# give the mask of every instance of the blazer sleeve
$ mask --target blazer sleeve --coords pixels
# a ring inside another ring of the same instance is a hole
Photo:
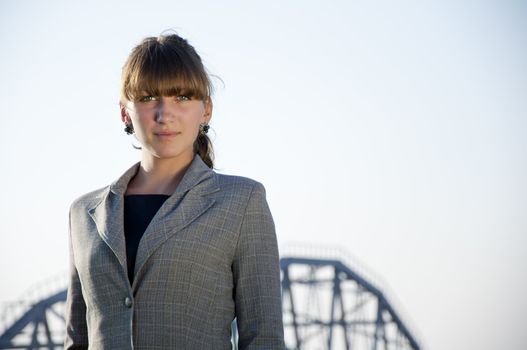
[[[260,349],[284,349],[284,338],[282,320],[282,314],[279,259],[274,223],[265,196],[265,188],[259,183],[254,184],[242,221],[233,264],[235,309],[239,336],[238,345],[239,350]]]
[[[88,340],[86,318],[86,306],[83,298],[80,280],[74,260],[74,253],[71,234],[71,209],[70,211],[69,247],[70,260],[69,273],[69,282],[66,303],[66,332],[64,344],[64,349],[67,350],[88,349]]]

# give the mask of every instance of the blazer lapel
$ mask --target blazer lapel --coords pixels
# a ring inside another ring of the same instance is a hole
[[[135,269],[134,287],[138,280],[138,276],[146,262],[156,249],[171,237],[194,221],[213,205],[215,201],[214,192],[220,191],[215,174],[212,169],[208,168],[197,154],[175,191],[165,202],[153,218],[140,241],[136,258]]]
[[[114,253],[125,272],[127,271],[126,252],[126,248],[123,224],[123,213],[124,203],[123,199],[124,193],[129,182],[136,173],[138,169],[139,163],[136,163],[130,168],[116,181],[110,185],[102,200],[88,210],[89,214],[95,222],[99,235]]]

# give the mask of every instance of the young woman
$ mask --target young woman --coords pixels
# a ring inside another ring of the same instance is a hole
[[[131,53],[123,69],[120,102],[121,118],[128,134],[134,133],[141,145],[141,161],[130,168],[111,185],[84,195],[72,204],[70,212],[70,239],[71,275],[67,301],[67,332],[64,349],[231,349],[231,323],[236,317],[240,349],[284,349],[283,336],[278,253],[273,221],[265,197],[265,190],[260,183],[247,178],[217,174],[213,169],[212,147],[207,134],[212,113],[211,83],[198,54],[186,40],[175,34],[144,39]]]

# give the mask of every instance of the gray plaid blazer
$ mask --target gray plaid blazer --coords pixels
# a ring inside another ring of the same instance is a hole
[[[74,201],[70,210],[70,279],[66,307],[66,330],[65,349],[231,349],[231,322],[236,316],[238,328],[240,349],[284,349],[281,304],[279,259],[273,220],[266,201],[264,187],[259,183],[246,178],[217,174],[206,166],[200,157],[196,156],[176,190],[166,201],[155,215],[140,241],[135,265],[133,286],[128,282],[123,221],[123,197],[128,183],[137,171],[137,163],[111,185],[87,194]]]

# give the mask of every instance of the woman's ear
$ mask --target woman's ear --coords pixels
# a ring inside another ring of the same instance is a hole
[[[213,107],[213,103],[211,98],[209,96],[204,102],[205,108],[204,115],[203,115],[205,123],[209,123],[212,116]]]
[[[126,124],[130,124],[131,123],[131,119],[129,115],[124,104],[123,104],[121,100],[119,103],[120,108],[121,118],[122,122]]]

